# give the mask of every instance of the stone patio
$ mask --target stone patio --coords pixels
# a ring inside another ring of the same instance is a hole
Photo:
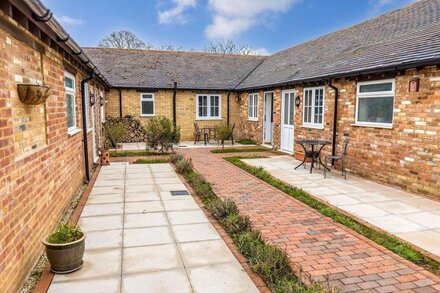
[[[243,160],[246,164],[262,167],[275,177],[291,185],[304,190],[314,196],[355,216],[369,223],[401,238],[435,255],[440,257],[440,203],[399,189],[369,181],[362,178],[348,175],[345,181],[340,172],[335,170],[329,173],[326,180],[323,176],[322,169],[314,169],[313,174],[309,174],[309,168],[305,169],[301,167],[295,171],[294,167],[301,163],[290,156],[278,156],[268,158]]]
[[[259,292],[256,287],[198,205],[190,195],[172,196],[170,190],[188,190],[169,164],[137,165],[130,165],[126,163],[116,163],[103,167],[91,192],[78,224],[87,235],[83,268],[74,273],[54,276],[49,292],[82,292],[253,292]]]

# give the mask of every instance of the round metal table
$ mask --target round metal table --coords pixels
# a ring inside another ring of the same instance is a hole
[[[309,157],[312,161],[311,162],[310,173],[312,173],[314,166],[314,164],[316,161],[329,171],[331,170],[325,166],[321,160],[320,155],[320,154],[322,150],[326,145],[330,144],[330,142],[323,140],[297,140],[296,143],[300,145],[301,145],[304,150],[304,158],[303,160],[299,165],[295,167],[295,170],[301,166],[305,164],[306,161]],[[307,151],[307,146],[310,146],[311,150]],[[316,146],[317,150],[314,150]]]

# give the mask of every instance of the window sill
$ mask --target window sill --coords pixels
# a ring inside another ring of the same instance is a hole
[[[148,118],[149,117],[153,117],[156,115],[154,114],[147,114],[149,115],[145,114],[141,114],[143,115],[140,115],[140,117]]]
[[[258,118],[248,118],[248,121],[254,122],[258,122]]]
[[[196,121],[220,121],[223,119],[221,118],[215,117],[217,118],[196,118]]]
[[[14,161],[16,163],[38,152],[46,148],[47,148],[48,145],[47,144],[43,144],[23,154],[17,155]]]
[[[90,133],[93,129],[94,128],[89,128],[87,131],[87,133]]]
[[[351,124],[351,126],[356,127],[365,127],[372,128],[389,129],[393,129],[394,127],[391,123],[390,125],[378,124],[373,124],[357,123],[353,123],[355,124]]]
[[[78,133],[82,131],[80,128],[78,128],[68,131],[68,136],[71,137]]]
[[[304,125],[304,124],[300,126],[303,128],[316,129],[320,130],[324,130],[324,126],[320,125]]]

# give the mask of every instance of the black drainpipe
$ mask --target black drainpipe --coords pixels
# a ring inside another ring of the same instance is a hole
[[[122,92],[120,88],[119,89],[119,115],[121,119],[122,117]]]
[[[339,89],[333,85],[331,79],[327,81],[329,82],[328,83],[329,87],[333,89],[335,92],[334,110],[333,123],[332,143],[332,155],[335,156],[336,154],[336,143],[337,133],[338,105],[339,93]],[[332,162],[332,166],[333,166],[335,162],[333,159]]]
[[[229,127],[230,123],[230,92],[228,92],[227,99],[227,124]]]
[[[85,181],[88,182],[90,181],[90,173],[89,168],[88,151],[87,132],[86,109],[89,105],[89,101],[86,101],[85,88],[85,84],[89,81],[96,77],[94,72],[92,72],[89,77],[86,78],[81,81],[81,86],[82,108],[82,118],[83,142],[84,152],[85,174]]]
[[[173,122],[174,128],[175,128],[177,124],[176,117],[176,109],[177,105],[176,104],[177,88],[177,82],[174,82],[173,99]]]

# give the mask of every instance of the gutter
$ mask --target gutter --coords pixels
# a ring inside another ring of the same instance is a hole
[[[337,129],[338,109],[339,89],[335,86],[333,85],[331,79],[329,79],[328,82],[328,86],[334,90],[335,92],[334,110],[333,117],[333,122],[332,141],[332,156],[336,156],[336,149]],[[332,166],[334,166],[336,160],[332,160]]]
[[[89,77],[86,78],[81,81],[81,87],[82,109],[82,119],[83,141],[84,156],[85,172],[85,181],[87,184],[90,180],[90,176],[88,152],[88,145],[87,130],[86,111],[86,107],[88,107],[88,105],[89,101],[86,101],[85,88],[85,84],[89,81],[95,78],[95,74],[96,73],[92,72]]]
[[[121,119],[123,114],[121,113],[123,112],[122,109],[122,91],[120,87],[119,90],[119,115]]]
[[[231,92],[228,92],[227,99],[227,124],[229,128],[230,122],[230,96]]]
[[[110,86],[110,84],[80,47],[69,35],[58,22],[53,16],[53,13],[42,4],[40,0],[22,0],[31,10],[33,15],[33,19],[37,22],[41,22],[46,24],[55,34],[57,38],[57,42],[65,43],[69,47],[73,56],[78,56],[82,63],[92,70],[97,77],[101,80],[108,86]]]

